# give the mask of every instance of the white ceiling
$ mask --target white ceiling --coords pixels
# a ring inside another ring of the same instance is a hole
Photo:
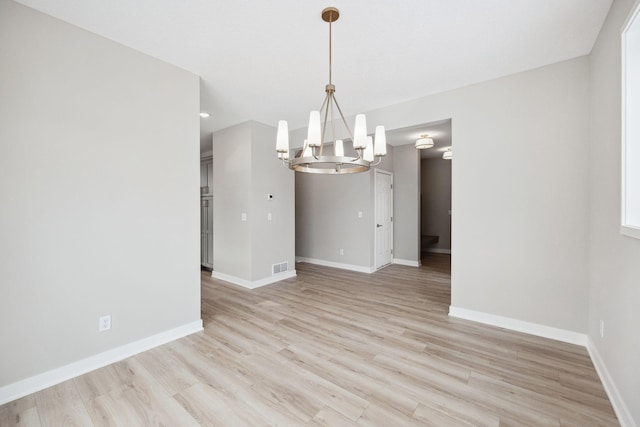
[[[328,0],[324,2],[304,0],[189,0],[18,0],[26,5],[193,72],[201,76],[201,109],[212,114],[211,118],[201,120],[203,141],[209,141],[210,132],[250,119],[276,126],[277,119],[287,119],[291,129],[304,126],[310,110],[320,108],[328,76],[328,25],[320,19],[320,11],[327,6],[339,7],[342,16],[333,27],[333,76],[337,98],[346,116],[564,60],[590,53],[612,0]]]

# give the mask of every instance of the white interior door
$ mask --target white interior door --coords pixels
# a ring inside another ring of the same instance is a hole
[[[393,175],[388,172],[375,169],[375,256],[375,267],[380,268],[391,263],[393,258],[393,224],[392,220],[393,214]]]

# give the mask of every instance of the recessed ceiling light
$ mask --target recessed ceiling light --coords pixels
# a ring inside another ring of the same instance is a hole
[[[415,148],[420,149],[425,149],[430,148],[434,146],[434,143],[432,138],[430,138],[428,134],[423,134],[417,141],[416,139]]]
[[[209,118],[210,116],[210,114],[206,112],[201,112],[200,115],[201,118]]]

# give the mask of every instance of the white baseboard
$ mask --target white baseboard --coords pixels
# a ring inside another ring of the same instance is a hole
[[[539,336],[586,347],[589,354],[619,421],[622,427],[638,427],[620,394],[599,353],[595,344],[588,335],[518,320],[471,310],[450,306],[449,312],[450,316],[478,322]]]
[[[254,289],[296,276],[297,274],[295,270],[283,272],[259,280],[251,281],[215,271],[212,271],[211,277],[225,281],[249,289]]]
[[[618,419],[622,427],[637,427],[637,425],[633,419],[629,410],[622,398],[599,353],[595,344],[589,336],[588,338],[586,347],[589,354],[602,383],[612,405]]]
[[[188,324],[156,334],[151,336],[95,355],[17,382],[0,387],[0,405],[4,404],[92,371],[122,360],[140,353],[199,331],[203,330],[202,320],[198,320]]]
[[[415,267],[419,267],[421,266],[421,262],[419,261],[407,260],[394,258],[392,262],[394,264]]]
[[[296,262],[304,262],[324,266],[342,269],[366,273],[373,273],[375,270],[375,268],[371,267],[360,266],[348,264],[338,263],[330,261],[323,260],[311,258],[301,257],[296,257]]]
[[[478,322],[507,329],[551,339],[577,345],[586,346],[587,342],[587,335],[567,330],[551,327],[510,318],[467,309],[451,306],[449,307],[449,316]]]
[[[447,254],[451,254],[451,249],[430,248],[429,248],[428,249],[424,249],[423,252],[436,253]]]

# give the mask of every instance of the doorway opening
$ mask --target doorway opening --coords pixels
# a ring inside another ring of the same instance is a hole
[[[420,250],[421,265],[435,272],[450,273],[451,258],[452,190],[452,172],[453,156],[451,132],[451,119],[423,125],[423,131],[434,140],[434,146],[428,149],[420,150]]]

